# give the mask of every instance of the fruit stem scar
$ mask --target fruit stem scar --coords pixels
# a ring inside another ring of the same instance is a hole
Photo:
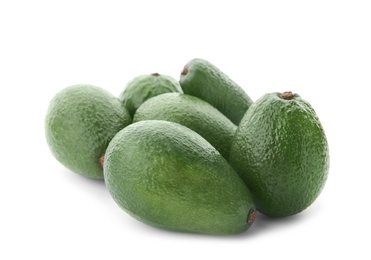
[[[156,72],[157,73],[153,73],[150,75],[155,76],[160,76],[160,74]]]
[[[256,211],[255,209],[251,209],[248,214],[247,223],[249,225],[250,225],[255,221],[256,217]]]
[[[291,91],[288,91],[281,93],[279,96],[284,99],[287,100],[289,100],[293,98],[294,96],[294,95]]]
[[[186,75],[188,72],[188,68],[186,65],[181,72],[181,75]]]
[[[102,155],[99,159],[99,163],[100,163],[102,167],[104,163],[104,155]]]

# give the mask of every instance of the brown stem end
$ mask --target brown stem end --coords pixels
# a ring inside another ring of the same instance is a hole
[[[104,155],[103,155],[99,158],[99,162],[102,167],[103,167],[104,161]]]
[[[156,72],[156,73],[149,74],[152,76],[160,76],[160,74]]]
[[[181,72],[181,75],[186,75],[188,72],[188,68],[186,65]]]
[[[257,213],[256,215],[256,211],[255,209],[251,209],[249,212],[247,219],[247,224],[250,225],[255,221],[256,217]]]
[[[280,94],[280,97],[283,99],[287,100],[291,100],[294,96],[294,94],[290,91],[286,91],[288,92],[284,92]]]

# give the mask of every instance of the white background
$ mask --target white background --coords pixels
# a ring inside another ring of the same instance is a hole
[[[371,12],[370,1],[232,1],[75,1],[15,1],[0,1],[0,111],[1,115],[0,246],[0,259],[145,259],[272,259],[335,259],[340,257],[355,259],[370,259],[371,209],[370,132],[371,42]],[[259,215],[252,228],[243,234],[232,236],[211,236],[164,231],[142,224],[122,211],[111,198],[102,181],[97,181],[78,176],[66,169],[53,158],[45,141],[43,124],[49,101],[59,91],[72,84],[88,83],[100,86],[118,96],[128,81],[137,75],[157,72],[178,78],[183,65],[196,56],[212,62],[243,87],[254,100],[268,92],[294,91],[311,103],[321,120],[329,141],[331,161],[329,178],[323,191],[314,204],[301,214],[288,218],[271,220]]]

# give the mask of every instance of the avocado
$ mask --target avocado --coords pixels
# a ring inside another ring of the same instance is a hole
[[[326,181],[329,167],[329,153],[327,139],[318,117],[310,104],[298,95],[290,92],[270,93],[266,94],[250,107],[243,118],[237,130],[231,146],[230,155],[230,164],[244,180],[248,184],[253,196],[258,211],[268,216],[275,217],[283,217],[296,214],[302,211],[312,204],[318,196]]]
[[[124,105],[128,110],[131,116],[133,117],[135,112],[142,103],[148,99],[155,96],[163,93],[174,92],[183,93],[178,81],[171,77],[166,75],[161,75],[158,73],[153,73],[149,75],[140,75],[136,77],[129,81],[122,92],[119,97],[122,101]]]
[[[197,133],[190,129],[177,123],[159,120],[147,120],[134,123],[120,131],[111,141],[106,151],[104,166],[104,173],[106,186],[112,196],[119,206],[133,217],[147,224],[161,228],[186,232],[210,234],[232,234],[244,231],[252,224],[256,215],[251,195],[247,187],[238,175],[216,149]]]
[[[188,62],[183,69],[180,76],[180,84],[185,94],[193,95],[209,103],[215,107],[235,124],[238,125],[242,117],[253,102],[247,94],[238,84],[233,81],[224,73],[213,64],[203,59],[196,58]]]
[[[219,151],[224,158],[228,159],[228,156],[232,139],[237,128],[232,122],[219,111],[208,103],[196,97],[179,93],[167,93],[159,95],[148,100],[141,105],[134,115],[133,122],[148,120],[164,120],[178,123],[187,127],[198,133]]]
[[[132,119],[120,100],[101,88],[91,85],[81,84],[67,87],[55,95],[49,105],[45,120],[45,133],[47,142],[52,153],[57,160],[73,172],[92,178],[103,179],[103,171],[100,159],[113,136],[123,128],[131,123]]]

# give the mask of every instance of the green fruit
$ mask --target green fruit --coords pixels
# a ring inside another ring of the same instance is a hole
[[[178,123],[187,127],[198,133],[203,137],[219,151],[224,158],[228,159],[228,156],[232,139],[237,128],[234,124],[219,111],[208,103],[196,97],[184,94],[176,93],[167,93],[159,95],[148,100],[139,107],[134,116],[133,122],[148,120],[164,120]]]
[[[47,142],[51,151],[55,158],[65,166],[74,172],[88,177],[97,178],[103,178],[103,170],[100,162],[100,158],[105,152],[107,145],[116,133],[126,126],[131,123],[131,118],[128,112],[122,104],[120,100],[101,88],[89,85],[75,85],[66,88],[58,93],[50,102],[45,121],[45,131]]]
[[[257,210],[266,215],[274,217],[282,217],[291,215],[301,212],[314,202],[324,185],[328,174],[329,164],[329,157],[328,146],[325,134],[317,115],[310,105],[298,95],[290,92],[266,94],[253,104],[240,123],[231,147],[230,156],[230,164],[248,184],[253,195]]]
[[[106,151],[104,167],[105,182],[109,191],[119,206],[134,217],[143,222],[157,227],[180,231],[213,234],[231,234],[244,231],[251,225],[255,218],[255,211],[249,190],[242,180],[215,148],[195,132],[186,127],[176,123],[158,120],[148,120],[132,124],[121,131],[113,138]]]
[[[180,77],[180,84],[185,94],[196,96],[206,101],[215,107],[231,120],[234,124],[238,125],[243,116],[252,103],[251,99],[242,88],[229,78],[229,77],[208,61],[201,59],[193,59],[185,65]]]
[[[169,76],[165,75],[161,75],[157,73],[154,73],[150,75],[141,75],[136,77],[129,82],[119,97],[122,101],[124,105],[128,110],[131,116],[133,117],[135,112],[142,103],[148,99],[157,95],[165,93],[174,92],[183,93],[183,92],[178,82],[173,78]]]

